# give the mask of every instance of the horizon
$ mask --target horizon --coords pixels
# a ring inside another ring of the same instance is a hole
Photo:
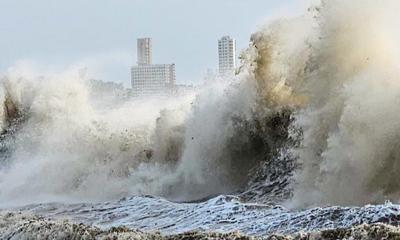
[[[152,37],[154,63],[176,63],[177,84],[198,84],[208,69],[217,69],[218,60],[217,42],[220,37],[228,35],[237,40],[237,55],[248,46],[251,33],[272,19],[282,16],[296,15],[301,12],[304,1],[288,0],[278,2],[272,1],[253,0],[249,2],[224,0],[213,2],[209,0],[200,2],[177,0],[172,0],[161,2],[155,0],[147,1],[138,0],[132,1],[122,0],[110,2],[104,0],[100,2],[92,0],[83,3],[76,0],[61,3],[48,0],[33,2],[26,0],[15,2],[11,0],[3,0],[0,4],[0,9],[8,9],[0,18],[0,30],[6,33],[0,40],[0,73],[4,73],[12,67],[20,65],[28,66],[40,72],[54,71],[58,72],[72,66],[80,66],[88,69],[89,76],[96,79],[121,83],[126,87],[130,87],[130,68],[136,64],[136,38]],[[135,9],[144,9],[136,15]]]

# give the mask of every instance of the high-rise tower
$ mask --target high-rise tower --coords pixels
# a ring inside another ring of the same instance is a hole
[[[221,75],[232,74],[234,73],[234,69],[236,68],[236,41],[229,36],[223,36],[218,42],[219,65],[219,72]]]
[[[141,39],[137,39],[137,64],[140,65],[148,65],[152,64],[152,43],[151,38],[139,38]]]
[[[152,64],[152,46],[150,38],[142,38],[137,40],[137,66],[133,66],[131,69],[131,75],[132,91],[135,96],[158,95],[166,95],[170,94],[174,91],[176,83],[175,64]]]

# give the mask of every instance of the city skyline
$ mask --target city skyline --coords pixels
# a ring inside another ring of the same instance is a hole
[[[152,38],[137,38],[137,65],[132,66],[131,71],[131,83],[132,91],[133,95],[138,96],[143,96],[166,95],[173,93],[176,83],[175,64],[173,63],[153,64],[152,59],[153,50],[152,49]]]
[[[138,96],[170,95],[175,93],[177,89],[175,72],[176,72],[174,63],[163,63],[153,64],[152,60],[153,50],[152,38],[146,37],[146,38],[137,38],[137,52],[136,65],[132,66],[131,71],[131,87],[133,95]],[[231,76],[235,73],[237,57],[236,52],[236,40],[229,35],[225,35],[217,41],[218,55],[218,72],[221,77]],[[209,73],[203,76],[203,82],[209,80]]]
[[[97,1],[90,0],[83,2],[75,0],[57,3],[47,0],[42,0],[33,2],[26,0],[17,1],[5,0],[0,2],[0,9],[7,9],[0,17],[0,30],[5,33],[0,40],[0,74],[19,64],[28,65],[40,70],[62,71],[67,67],[76,65],[88,68],[89,75],[99,79],[121,82],[126,86],[130,86],[129,68],[136,63],[136,38],[151,36],[155,45],[153,59],[153,63],[176,62],[178,82],[187,84],[199,82],[207,69],[218,65],[218,56],[215,42],[223,35],[236,37],[238,54],[247,47],[251,33],[269,20],[281,15],[296,15],[302,10],[303,2],[298,0],[272,1],[253,0],[244,2],[223,0],[217,1],[188,2],[180,0],[158,1],[129,1],[123,0],[110,2],[105,0]],[[147,9],[146,14],[134,11],[136,9]]]

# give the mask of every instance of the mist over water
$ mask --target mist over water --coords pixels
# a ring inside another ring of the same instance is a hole
[[[100,99],[93,98],[88,81],[79,78],[77,71],[73,70],[47,77],[35,78],[25,74],[25,69],[15,69],[3,79],[2,97],[4,105],[3,120],[2,124],[4,131],[2,140],[4,156],[1,167],[1,187],[0,198],[3,204],[19,204],[48,201],[101,201],[139,194],[161,195],[179,201],[196,199],[219,193],[232,191],[237,188],[236,183],[229,183],[239,178],[231,176],[229,169],[228,153],[221,152],[220,148],[227,148],[225,141],[229,134],[231,126],[226,126],[231,111],[235,107],[239,112],[243,106],[238,96],[236,103],[226,95],[238,95],[238,90],[224,91],[230,83],[220,82],[198,93],[196,100],[192,94],[171,98],[133,99],[110,107]]]
[[[397,201],[399,190],[398,181],[395,173],[398,169],[397,133],[399,129],[397,109],[399,98],[399,49],[398,45],[399,33],[394,19],[400,4],[396,1],[385,1],[381,3],[374,1],[324,1],[316,16],[318,23],[318,39],[311,44],[311,53],[307,64],[308,71],[300,93],[307,96],[307,105],[296,113],[296,124],[303,130],[304,136],[300,149],[296,149],[302,168],[297,172],[295,180],[298,184],[294,188],[294,202],[304,204],[363,204],[383,201],[388,198]]]
[[[175,201],[191,201],[221,194],[238,194],[256,189],[260,200],[283,190],[291,192],[278,199],[291,207],[304,207],[329,204],[356,205],[379,202],[389,199],[397,202],[400,191],[398,172],[399,168],[400,92],[399,70],[400,54],[398,44],[400,40],[398,25],[395,20],[400,4],[393,0],[379,2],[372,0],[328,0],[310,7],[307,13],[296,18],[277,20],[253,34],[249,48],[242,53],[242,64],[237,75],[231,79],[217,80],[189,95],[173,98],[132,99],[114,105],[94,97],[87,80],[79,78],[75,69],[48,76],[36,77],[17,67],[3,77],[1,86],[2,120],[0,179],[0,205],[16,205],[38,202],[61,201],[65,202],[102,201],[141,194],[162,196]],[[261,191],[261,186],[274,180],[279,191]]]

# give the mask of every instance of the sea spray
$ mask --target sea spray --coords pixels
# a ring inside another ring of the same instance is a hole
[[[397,146],[398,119],[399,83],[398,79],[399,48],[397,43],[399,39],[397,24],[393,20],[400,6],[397,1],[387,1],[380,3],[373,1],[323,1],[321,7],[317,8],[316,19],[318,23],[317,33],[318,37],[311,45],[312,49],[302,91],[308,98],[307,106],[296,113],[296,125],[304,131],[304,138],[300,148],[296,149],[302,169],[296,173],[296,183],[293,202],[300,205],[319,204],[363,204],[382,201],[388,198],[396,200],[399,190],[394,172],[397,170],[398,161]]]
[[[253,34],[249,48],[241,55],[242,63],[237,75],[229,79],[217,80],[199,89],[194,95],[172,98],[127,99],[124,103],[108,104],[104,109],[90,98],[90,86],[73,71],[35,78],[23,70],[7,74],[2,81],[2,128],[4,133],[10,132],[10,126],[17,126],[11,134],[2,137],[6,162],[0,169],[0,201],[2,205],[49,201],[100,201],[138,194],[160,195],[174,201],[193,201],[220,194],[240,194],[243,199],[287,204],[294,207],[327,204],[363,204],[391,199],[396,201],[400,191],[397,177],[399,152],[397,141],[400,127],[398,118],[399,84],[397,80],[399,57],[399,35],[395,21],[399,3],[393,0],[378,3],[372,0],[360,1],[330,0],[311,6],[303,16],[275,21]]]

